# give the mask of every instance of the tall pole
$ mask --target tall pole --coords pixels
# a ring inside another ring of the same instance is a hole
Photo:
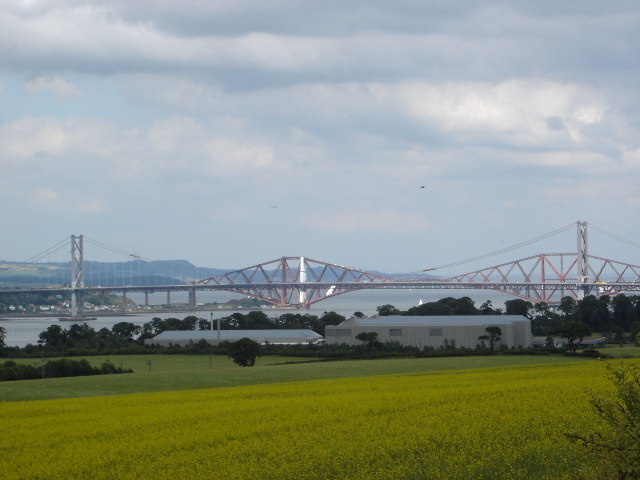
[[[587,283],[589,274],[588,259],[588,240],[587,221],[579,221],[576,223],[577,229],[577,251],[576,274],[576,292],[578,300],[582,300],[583,299],[588,288],[583,284]]]

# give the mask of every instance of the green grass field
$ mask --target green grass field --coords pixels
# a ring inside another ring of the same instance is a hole
[[[616,345],[611,345],[606,348],[599,349],[597,350],[609,356],[616,358],[636,358],[640,357],[640,347],[633,346],[627,345],[620,347]]]
[[[575,362],[575,358],[559,356],[496,356],[400,359],[358,360],[323,362],[311,362],[298,358],[268,356],[260,357],[254,367],[244,368],[238,366],[225,356],[151,355],[87,357],[92,364],[97,365],[108,359],[115,365],[133,369],[135,373],[125,374],[15,381],[0,383],[0,401],[17,401],[171,391],[279,383],[284,382],[442,371],[497,367]],[[24,359],[17,361],[39,365],[40,359]],[[303,362],[290,365],[284,362]]]

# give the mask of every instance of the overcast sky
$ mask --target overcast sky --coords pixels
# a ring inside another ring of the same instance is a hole
[[[75,233],[151,259],[186,259],[202,267],[239,268],[285,256],[305,256],[337,264],[389,272],[408,272],[453,262],[507,247],[583,219],[633,241],[640,241],[640,7],[638,0],[608,2],[585,0],[421,1],[149,0],[1,0],[0,17],[0,259],[22,261]],[[640,249],[592,234],[592,254],[640,264]],[[575,235],[571,230],[546,243],[506,255],[513,259],[533,253],[575,251]],[[86,259],[119,260],[95,249],[86,250]],[[453,274],[473,269],[462,265]]]

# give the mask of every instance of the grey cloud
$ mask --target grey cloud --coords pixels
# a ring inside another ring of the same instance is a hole
[[[298,36],[347,36],[359,31],[383,31],[397,33],[418,33],[422,32],[447,33],[458,23],[491,5],[492,11],[509,10],[520,12],[524,15],[544,18],[599,17],[610,14],[613,7],[600,1],[588,0],[561,2],[547,0],[532,2],[528,0],[497,0],[490,3],[471,0],[453,2],[445,0],[400,0],[391,3],[385,0],[353,0],[348,2],[332,0],[322,2],[286,0],[275,0],[260,2],[214,1],[186,0],[182,2],[150,0],[113,0],[100,3],[109,9],[116,17],[132,22],[153,23],[162,29],[186,36],[219,34],[234,35],[252,32],[262,32]],[[637,11],[637,4],[632,0],[617,1],[614,11],[621,14]],[[499,24],[499,18],[493,18],[494,22],[481,27],[490,30],[493,24]],[[66,1],[72,5],[78,2]]]
[[[494,79],[528,76],[549,76],[574,81],[583,78],[604,83],[614,74],[629,80],[634,77],[640,48],[636,27],[639,20],[638,11],[627,13],[621,8],[611,13],[600,12],[595,3],[588,3],[584,10],[553,15],[541,6],[531,13],[523,8],[526,3],[480,4],[473,2],[448,5],[444,2],[407,2],[389,7],[385,2],[336,5],[289,2],[265,2],[251,8],[237,2],[102,2],[93,7],[69,0],[54,4],[41,3],[40,10],[29,12],[28,21],[18,13],[0,9],[0,40],[4,69],[30,72],[36,69],[51,72],[67,70],[105,75],[126,72],[168,72],[197,76],[231,89],[254,89],[266,86],[315,82],[382,81],[405,78],[438,80],[457,79]],[[229,30],[217,25],[233,25],[232,18],[249,25]],[[191,21],[207,24],[210,29],[200,31]],[[331,27],[342,22],[344,32],[333,32]],[[295,10],[308,9],[304,14]]]

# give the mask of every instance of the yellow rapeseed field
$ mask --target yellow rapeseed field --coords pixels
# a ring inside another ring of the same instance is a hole
[[[609,389],[602,361],[539,366],[512,367],[329,380],[218,389],[57,400],[0,403],[0,478],[4,480],[133,479],[456,479],[536,479],[589,478],[590,460],[578,446],[566,440],[561,433],[583,431],[596,424],[583,388]]]

